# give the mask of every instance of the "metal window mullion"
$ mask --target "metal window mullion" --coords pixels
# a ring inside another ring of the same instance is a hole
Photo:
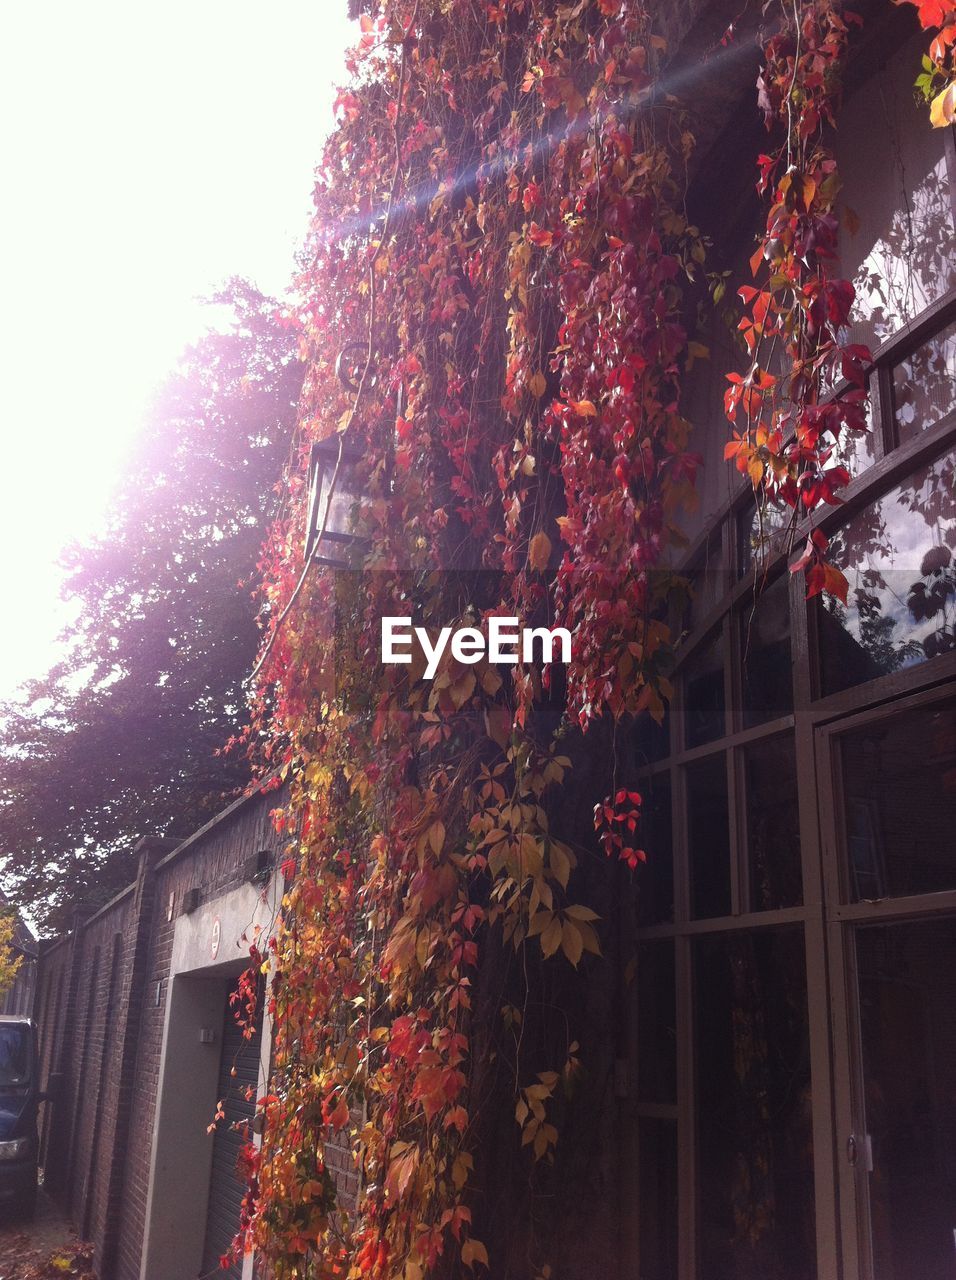
[[[746,819],[743,807],[743,776],[737,751],[731,748],[726,751],[726,767],[730,862],[731,915],[737,916],[750,911],[748,861],[746,839]],[[735,609],[730,609],[724,618],[725,684],[725,737],[732,737],[744,729],[742,655],[739,616]]]
[[[698,1146],[694,1044],[694,998],[692,938],[685,936],[675,938],[675,958],[677,1009],[677,1071],[678,1209],[678,1280],[697,1280],[697,1214],[698,1180],[697,1176]]]
[[[734,917],[749,914],[752,909],[750,887],[749,846],[746,801],[746,774],[743,750],[730,749],[727,753],[728,804],[730,831],[731,883],[731,912]]]
[[[875,460],[878,461],[896,448],[898,442],[895,419],[892,380],[893,361],[887,360],[878,364],[874,375],[871,379],[870,392],[873,414],[873,436]]]
[[[944,132],[944,152],[948,174],[951,209],[954,227],[956,229],[956,125],[951,124]]]
[[[697,1146],[693,1043],[693,986],[690,939],[679,934],[674,937],[675,957],[677,1052],[678,1233],[678,1280],[696,1280],[696,1152]],[[675,767],[671,776],[672,834],[675,926],[678,930],[689,921],[691,913],[691,888],[688,843],[687,800],[687,770],[683,767]],[[679,677],[675,691],[676,713],[672,719],[671,748],[676,753],[682,752],[685,745],[684,700],[684,678]]]

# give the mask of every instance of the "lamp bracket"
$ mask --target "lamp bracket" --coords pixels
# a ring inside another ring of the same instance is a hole
[[[365,343],[358,341],[352,341],[344,346],[337,357],[335,367],[336,376],[343,385],[354,394],[358,393],[359,385],[353,377],[354,367],[350,357],[353,353],[360,353],[363,357],[367,356],[368,349]]]

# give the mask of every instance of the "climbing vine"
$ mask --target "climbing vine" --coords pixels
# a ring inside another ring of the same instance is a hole
[[[956,7],[948,0],[896,0],[897,3],[912,4],[916,9],[922,30],[933,33],[927,53],[923,59],[922,71],[915,84],[930,104],[930,119],[934,128],[942,128],[956,123]]]
[[[667,9],[629,0],[392,0],[363,24],[318,177],[297,322],[307,371],[295,456],[263,560],[266,635],[249,738],[269,773],[289,788],[275,821],[289,836],[283,921],[254,964],[269,975],[276,1034],[272,1091],[261,1103],[262,1149],[249,1145],[242,1239],[268,1260],[278,1280],[317,1275],[412,1280],[489,1268],[495,1251],[478,1200],[482,1127],[505,1078],[530,1179],[557,1157],[561,1112],[588,1059],[569,1027],[539,1035],[528,990],[545,960],[577,968],[601,953],[603,921],[582,892],[585,869],[629,875],[645,858],[640,794],[622,773],[615,726],[641,715],[663,717],[674,641],[667,624],[681,505],[690,500],[697,463],[681,404],[684,371],[706,353],[687,328],[708,245],[684,209],[694,125],[667,87]],[[865,350],[841,342],[853,289],[835,276],[837,173],[823,139],[833,117],[852,18],[827,0],[767,7],[759,103],[775,143],[760,161],[760,188],[770,206],[739,323],[750,366],[730,379],[726,407],[736,434],[729,448],[763,502],[788,506],[794,530],[849,479],[834,453],[845,433],[865,430]],[[568,627],[575,641],[567,669],[524,660],[506,668],[443,657],[431,681],[418,648],[407,666],[383,666],[379,646],[381,618],[404,615],[433,634],[441,626],[485,627],[493,615]],[[302,546],[312,441],[358,426],[363,444],[355,528],[365,549],[361,572],[308,571]],[[585,823],[572,830],[554,820],[585,731],[601,756]],[[846,592],[819,533],[809,535],[808,591]],[[355,392],[335,374],[336,356],[350,342],[366,352]],[[525,1252],[529,1276],[550,1276],[546,1242],[532,1237]]]
[[[774,150],[759,157],[759,191],[770,199],[766,227],[749,263],[755,280],[738,290],[745,309],[739,325],[750,363],[745,373],[731,372],[725,398],[726,415],[735,430],[725,452],[753,482],[761,518],[770,502],[790,509],[789,531],[792,535],[804,517],[834,500],[851,477],[839,457],[847,437],[867,431],[867,365],[872,355],[864,345],[842,342],[855,296],[853,284],[835,275],[839,221],[835,206],[841,185],[833,153],[823,139],[834,126],[850,26],[860,18],[828,0],[801,5],[764,46],[765,61],[758,80],[758,104],[769,131],[777,127],[782,139]],[[827,560],[828,540],[818,528],[809,533],[805,552],[791,568],[807,571],[808,596],[826,591],[846,602],[847,582],[841,571]]]

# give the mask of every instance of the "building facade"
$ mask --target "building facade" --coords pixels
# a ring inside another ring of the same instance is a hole
[[[252,1260],[221,1269],[219,1259],[227,1252],[237,1227],[243,1186],[235,1169],[244,1134],[231,1126],[252,1120],[256,1099],[268,1076],[269,1026],[261,1008],[252,1038],[244,1037],[229,999],[250,959],[249,946],[274,927],[284,885],[276,864],[277,841],[269,814],[277,803],[276,794],[256,794],[233,805],[184,843],[145,839],[138,844],[138,877],[123,893],[60,939],[42,946],[35,1011],[39,1032],[42,1085],[51,1099],[41,1106],[40,1158],[46,1188],[69,1214],[81,1236],[94,1240],[99,1280],[184,1280],[207,1274],[249,1278]]]
[[[615,1144],[605,1177],[618,1196],[602,1213],[601,1274],[636,1280],[950,1280],[956,1270],[956,243],[954,130],[930,130],[912,91],[922,46],[911,17],[886,5],[855,56],[836,137],[844,190],[843,272],[857,287],[852,338],[872,347],[870,434],[847,447],[852,484],[820,520],[850,587],[847,603],[808,599],[781,530],[756,514],[748,485],[724,458],[723,378],[738,359],[728,318],[718,309],[686,406],[704,462],[685,564],[693,590],[666,724],[638,735],[649,861],[638,873],[630,938],[638,961],[622,993],[628,1030],[609,1075]],[[248,1042],[236,1037],[226,1003],[257,926],[268,933],[283,895],[267,795],[239,803],[178,848],[142,841],[138,877],[129,890],[41,953],[37,1006],[48,1103],[41,1132],[47,1184],[96,1244],[99,1280],[187,1280],[214,1272],[239,1212],[228,1121],[247,1117],[233,1082],[262,1092],[268,1076],[269,1021]],[[696,221],[714,237],[733,285],[745,283],[759,217],[750,162],[760,148],[747,63],[715,97],[704,159],[691,194]],[[591,1275],[567,1255],[554,1280]],[[207,1133],[218,1102],[231,1093],[225,1123]]]
[[[857,288],[852,338],[872,348],[870,433],[847,448],[852,482],[821,522],[850,585],[847,602],[807,598],[780,529],[757,517],[748,483],[722,458],[724,374],[736,366],[731,328],[714,316],[710,365],[699,374],[690,413],[705,460],[687,565],[693,591],[667,723],[641,739],[651,855],[638,889],[638,962],[627,1078],[637,1081],[628,1100],[632,1213],[624,1216],[626,1274],[646,1280],[940,1280],[956,1272],[956,256],[953,215],[956,168],[953,129],[930,130],[912,87],[922,52],[914,24],[892,14],[856,61],[836,135],[843,187],[842,272]],[[747,283],[756,222],[747,202],[720,216],[733,284]]]

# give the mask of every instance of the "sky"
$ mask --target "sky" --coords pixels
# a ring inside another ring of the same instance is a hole
[[[307,229],[313,171],[331,124],[334,87],[344,80],[344,50],[354,37],[344,0],[165,0],[161,6],[121,0],[56,0],[43,4],[6,5],[0,18],[0,109],[4,123],[0,217],[0,555],[5,609],[0,624],[0,699],[26,678],[43,674],[55,655],[54,639],[70,614],[59,598],[58,552],[70,539],[95,533],[150,395],[183,349],[209,323],[198,300],[231,274],[246,275],[265,291],[281,296],[292,273],[294,248]]]

